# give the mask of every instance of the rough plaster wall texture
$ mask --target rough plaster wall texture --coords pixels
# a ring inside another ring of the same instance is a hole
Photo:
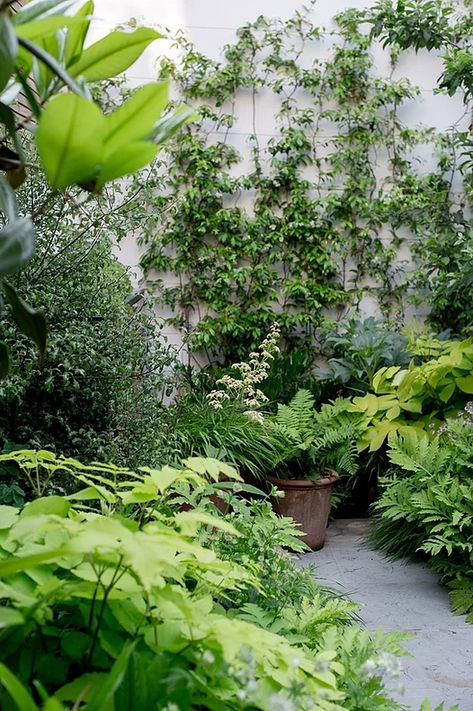
[[[94,39],[133,17],[139,22],[166,26],[172,34],[181,28],[201,52],[214,59],[221,59],[221,46],[235,39],[235,29],[263,14],[286,19],[302,8],[300,0],[241,0],[237,3],[224,0],[144,0],[138,2],[130,0],[96,0]],[[464,116],[461,96],[451,97],[433,94],[436,80],[441,72],[441,60],[429,52],[404,53],[392,75],[394,79],[406,77],[421,89],[420,96],[406,102],[400,110],[400,120],[409,127],[416,127],[421,124],[445,131],[459,118],[463,125],[468,126],[468,117]],[[235,173],[240,174],[248,168],[249,149],[248,136],[256,131],[262,146],[275,132],[274,114],[278,101],[271,91],[259,93],[254,117],[251,95],[242,93],[236,102],[235,111],[238,121],[228,134],[228,140],[243,156],[243,162],[234,167]],[[155,78],[155,67],[160,55],[175,55],[170,41],[164,40],[153,44],[128,73],[130,84],[140,84]],[[320,0],[310,14],[314,23],[329,30],[334,28],[333,17],[339,12],[350,7],[363,8],[373,4],[366,0]],[[325,35],[308,49],[305,61],[328,58],[333,44],[338,42],[337,36]],[[140,252],[133,234],[120,245],[119,256],[127,265],[137,266]],[[376,76],[387,77],[391,72],[388,54],[378,44],[372,48]],[[335,129],[328,121],[321,125],[320,155],[330,151],[330,137]],[[418,149],[419,171],[428,170],[432,164],[432,148],[427,144]],[[361,302],[361,309],[368,314],[376,312],[375,300],[367,294]],[[399,261],[409,268],[410,256],[408,243],[399,252]],[[377,173],[381,178],[385,173],[385,161],[378,155]],[[181,336],[169,327],[166,332],[172,342],[179,343]],[[251,210],[251,197],[247,196],[239,204]],[[167,284],[172,285],[176,279],[166,276]],[[222,137],[215,133],[211,138],[218,140]],[[138,281],[141,275],[135,270]]]

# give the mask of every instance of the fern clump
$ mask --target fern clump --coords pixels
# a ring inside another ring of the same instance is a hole
[[[272,430],[291,443],[275,463],[277,475],[282,478],[318,479],[327,468],[335,469],[337,473],[355,476],[358,468],[356,447],[357,427],[346,414],[346,401],[340,400],[332,404],[326,404],[318,412],[315,408],[314,398],[310,391],[302,389],[298,391],[289,404],[279,405],[277,413],[271,420]]]
[[[452,606],[454,613],[467,615],[467,620],[473,623],[473,454],[473,424],[470,417],[458,420],[449,421],[444,433],[430,441],[413,431],[391,439],[388,455],[393,467],[386,477],[381,480],[382,494],[375,506],[373,522],[369,538],[377,548],[393,558],[418,553],[427,556],[432,568],[440,574],[440,581],[450,586]]]

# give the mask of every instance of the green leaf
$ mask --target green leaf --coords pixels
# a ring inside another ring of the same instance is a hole
[[[35,246],[35,233],[32,221],[28,218],[19,218],[9,222],[0,231],[0,276],[3,276],[14,273],[21,269],[33,257]]]
[[[8,346],[4,342],[0,341],[0,379],[7,377],[10,370],[11,361],[10,360],[10,352]]]
[[[51,549],[44,552],[22,557],[9,557],[11,558],[0,559],[0,579],[26,570],[37,565],[55,560],[62,555],[64,555],[65,550],[61,548]]]
[[[159,82],[145,85],[139,88],[122,106],[106,117],[107,127],[105,139],[105,147],[108,155],[129,142],[140,141],[146,137],[149,133],[168,102],[168,82]]]
[[[72,77],[82,76],[88,81],[98,81],[114,77],[124,71],[135,62],[150,43],[164,36],[149,28],[143,27],[129,33],[118,31],[113,32],[84,50],[79,59],[68,68]]]
[[[3,505],[0,505],[0,530],[9,529],[16,522],[19,512],[15,507]]]
[[[154,143],[136,142],[125,144],[109,156],[104,162],[96,182],[96,189],[98,190],[108,182],[115,179],[135,172],[149,163],[153,160],[159,148]]]
[[[67,93],[56,97],[49,102],[40,119],[37,135],[37,147],[48,179],[53,189],[60,189],[76,183],[81,183],[94,179],[98,172],[102,156],[105,121],[99,109],[94,103],[72,93]]]
[[[468,375],[468,376],[455,379],[455,383],[458,388],[463,392],[469,394],[473,394],[473,375]]]
[[[3,285],[6,299],[12,309],[12,315],[17,325],[21,332],[32,340],[36,345],[41,356],[44,356],[46,350],[47,330],[46,319],[42,313],[33,309],[30,305],[19,296],[16,291],[8,282],[4,281]]]
[[[67,33],[64,52],[66,67],[78,60],[81,54],[90,23],[89,16],[93,14],[94,10],[94,1],[88,0],[79,10],[74,17],[83,19],[82,23],[78,25],[70,27]]]
[[[65,12],[78,1],[76,0],[32,0],[21,11],[14,14],[12,18],[13,24],[17,27],[30,22]]]
[[[18,711],[40,711],[36,705],[26,689],[13,673],[2,663],[0,663],[0,683],[5,689],[17,707]]]
[[[41,41],[51,36],[55,35],[57,31],[70,26],[78,25],[80,27],[86,21],[72,17],[56,16],[46,18],[32,22],[23,24],[16,28],[17,36],[34,42]]]
[[[66,517],[71,507],[70,502],[61,496],[50,495],[48,496],[38,498],[26,504],[20,515],[20,518],[41,516],[42,515],[56,515],[62,517]]]
[[[197,115],[193,110],[185,106],[182,106],[177,108],[173,114],[162,118],[157,121],[149,135],[147,136],[148,140],[153,140],[155,143],[160,144],[169,138],[174,134],[184,125],[195,119]]]
[[[0,12],[0,92],[4,89],[13,73],[15,66],[18,53],[18,43],[15,31],[10,19],[5,12]]]
[[[19,611],[12,608],[0,607],[0,630],[1,630],[7,627],[22,625],[25,621],[23,615]]]
[[[456,388],[455,383],[450,383],[443,387],[442,389],[439,393],[439,397],[442,402],[447,402],[451,397],[455,391]]]
[[[97,694],[87,707],[87,711],[102,711],[108,702],[112,701],[115,693],[123,682],[128,666],[130,658],[136,646],[138,640],[126,644],[121,653],[116,660]]]

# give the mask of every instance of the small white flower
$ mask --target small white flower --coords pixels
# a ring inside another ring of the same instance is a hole
[[[215,661],[215,657],[211,651],[206,649],[202,656],[202,661],[206,664],[213,664]]]

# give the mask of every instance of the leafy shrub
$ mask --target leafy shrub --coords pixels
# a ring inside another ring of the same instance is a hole
[[[47,187],[40,177],[23,189],[22,199],[25,207],[42,212],[36,219],[38,235],[35,256],[24,271],[16,277],[15,282],[27,299],[48,313],[49,342],[45,359],[40,362],[26,337],[20,340],[5,313],[0,324],[6,342],[13,345],[13,368],[9,378],[0,382],[0,445],[10,441],[36,447],[47,447],[86,459],[118,459],[133,464],[152,461],[159,446],[159,423],[163,399],[173,364],[173,353],[163,342],[157,322],[146,307],[136,308],[127,303],[133,289],[127,271],[112,255],[112,233],[123,219],[119,210],[109,218],[101,212],[107,207],[99,202],[96,206],[99,216],[84,217],[81,212],[71,207],[66,197],[60,196],[51,201]]]
[[[425,436],[431,431],[439,427],[446,418],[464,407],[469,395],[473,392],[473,343],[471,339],[460,341],[446,341],[441,344],[443,354],[418,365],[413,359],[406,370],[398,366],[384,367],[377,372],[372,381],[372,391],[361,397],[355,397],[346,409],[360,418],[359,423],[362,433],[358,443],[360,451],[367,448],[371,451],[379,450],[388,436],[397,433],[403,434],[413,428]]]
[[[318,379],[330,383],[335,391],[333,394],[344,394],[348,391],[364,393],[368,390],[373,377],[380,368],[397,365],[404,366],[409,363],[409,355],[406,350],[407,340],[399,333],[388,329],[385,322],[370,317],[361,320],[353,318],[345,322],[329,322],[324,329],[320,329],[317,336],[321,344],[321,350],[326,359],[326,365],[318,367],[315,372]]]
[[[374,508],[375,516],[370,535],[371,543],[390,556],[412,555],[419,551],[428,556],[430,564],[441,576],[441,580],[450,586],[453,612],[468,615],[467,619],[473,623],[473,485],[472,481],[473,459],[473,421],[469,417],[448,422],[445,433],[430,441],[421,437],[413,430],[392,439],[388,455],[393,467],[389,475],[382,480],[382,494]]]
[[[381,667],[384,648],[399,652],[399,637],[371,636],[347,625],[354,606],[341,600],[326,601],[328,597],[306,598],[306,602],[286,607],[278,633],[274,612],[272,622],[256,604],[240,611],[231,607],[231,596],[259,590],[265,567],[238,554],[235,561],[219,557],[203,543],[210,538],[217,542],[218,531],[236,544],[250,525],[282,532],[280,540],[297,539],[289,522],[264,521],[269,513],[262,508],[250,522],[236,512],[229,521],[211,515],[203,509],[180,510],[179,495],[208,492],[207,478],[216,482],[221,474],[238,480],[237,472],[213,460],[189,459],[180,467],[136,472],[103,464],[83,465],[74,460],[24,451],[7,455],[24,469],[47,474],[52,466],[84,488],[69,497],[51,496],[30,501],[21,512],[11,506],[0,507],[0,588],[2,628],[0,632],[0,701],[2,708],[37,709],[36,700],[53,696],[44,708],[100,710],[112,705],[118,711],[131,708],[236,710],[286,708],[334,711],[338,708],[357,709],[350,697],[350,686],[358,677],[356,704],[361,697],[371,704],[364,707],[389,711],[398,707],[384,689]],[[329,635],[332,623],[347,627],[347,633]],[[274,547],[267,536],[260,548]],[[257,533],[249,538],[251,552]],[[350,653],[350,644],[358,650],[357,656]],[[338,659],[346,658],[348,672]],[[368,674],[365,659],[372,661]]]

